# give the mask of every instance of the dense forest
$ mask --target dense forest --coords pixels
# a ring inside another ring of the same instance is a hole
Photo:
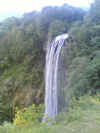
[[[58,7],[58,6],[53,7],[49,6],[44,8],[40,11],[35,11],[25,14],[20,18],[11,17],[0,23],[0,123],[3,123],[4,121],[8,121],[12,122],[15,115],[15,111],[16,107],[21,109],[29,106],[33,104],[37,106],[44,103],[44,87],[45,89],[44,80],[45,61],[46,49],[49,41],[53,40],[56,36],[64,33],[68,33],[72,36],[72,40],[68,42],[68,43],[62,50],[64,54],[64,60],[66,63],[66,69],[68,73],[67,79],[68,83],[65,89],[69,100],[74,96],[77,100],[81,96],[88,94],[92,95],[96,95],[100,90],[100,0],[95,0],[88,11],[84,11],[83,9],[70,6],[66,4],[62,6]]]

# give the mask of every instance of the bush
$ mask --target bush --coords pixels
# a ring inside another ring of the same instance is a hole
[[[85,75],[86,74],[89,84],[90,87],[95,91],[98,89],[100,89],[100,58],[97,58],[97,57],[93,59],[88,65],[86,69]]]
[[[74,109],[77,108],[75,109],[80,108],[83,110],[84,110],[94,107],[94,105],[100,105],[100,93],[96,94],[98,95],[92,96],[88,95],[82,96],[78,99],[77,100],[74,96],[70,101],[69,106],[70,109]]]
[[[91,91],[93,93],[91,94],[96,94],[96,91],[99,90],[100,90],[100,56],[96,54],[100,53],[100,51],[98,52],[99,51],[95,52],[91,57],[86,58],[88,57],[78,57],[74,58],[74,61],[73,59],[71,66],[70,64],[68,71],[69,69],[68,74],[68,82],[66,92],[67,90],[66,94],[67,100],[69,97],[69,100],[72,96],[76,96],[77,98],[84,95],[85,93],[85,95]]]
[[[0,125],[0,133],[15,133],[16,128],[13,124],[6,122],[5,121],[1,127]]]
[[[1,124],[6,121],[11,122],[13,118],[12,111],[13,113],[12,109],[12,106],[8,103],[9,104],[5,103],[4,99],[0,96],[0,124]]]
[[[40,105],[37,107],[33,104],[34,105],[21,109],[16,108],[16,111],[14,121],[14,125],[19,126],[17,127],[22,127],[28,124],[32,123],[36,124],[40,122],[43,116],[43,111],[44,113],[43,106],[44,105]]]
[[[65,115],[64,113],[64,116],[62,114],[63,119],[64,117],[63,121],[64,124],[67,124],[74,121],[78,121],[82,120],[85,115],[86,115],[88,111],[94,111],[98,110],[99,107],[100,109],[100,93],[94,96],[87,95],[83,96],[82,96],[78,99],[77,99],[74,97],[71,99],[69,104],[68,111]]]

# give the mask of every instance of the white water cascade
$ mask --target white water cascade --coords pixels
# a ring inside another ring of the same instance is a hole
[[[59,70],[58,68],[59,64],[59,60],[62,47],[65,41],[66,40],[70,37],[69,36],[68,34],[62,34],[64,35],[57,36],[52,43],[48,46],[47,50],[46,59],[45,81],[45,114],[46,116],[51,118],[57,115],[61,110],[61,109],[60,105],[63,104],[61,100],[62,98],[63,100],[62,93],[63,93],[60,87],[59,88],[58,78],[60,75],[58,77]]]

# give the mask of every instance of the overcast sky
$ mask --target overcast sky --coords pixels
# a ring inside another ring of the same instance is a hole
[[[21,13],[28,12],[34,10],[39,10],[43,7],[49,5],[61,5],[65,3],[67,3],[71,5],[78,6],[89,7],[89,4],[94,0],[0,0],[0,14],[2,14],[10,12],[16,12]]]

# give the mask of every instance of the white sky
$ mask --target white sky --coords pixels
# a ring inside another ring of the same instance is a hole
[[[69,3],[68,4],[76,6],[89,7],[89,4],[94,0],[0,0],[0,14],[2,14],[10,12],[16,12],[21,13],[28,12],[34,10],[39,10],[43,7],[49,5],[61,5],[65,3]]]

